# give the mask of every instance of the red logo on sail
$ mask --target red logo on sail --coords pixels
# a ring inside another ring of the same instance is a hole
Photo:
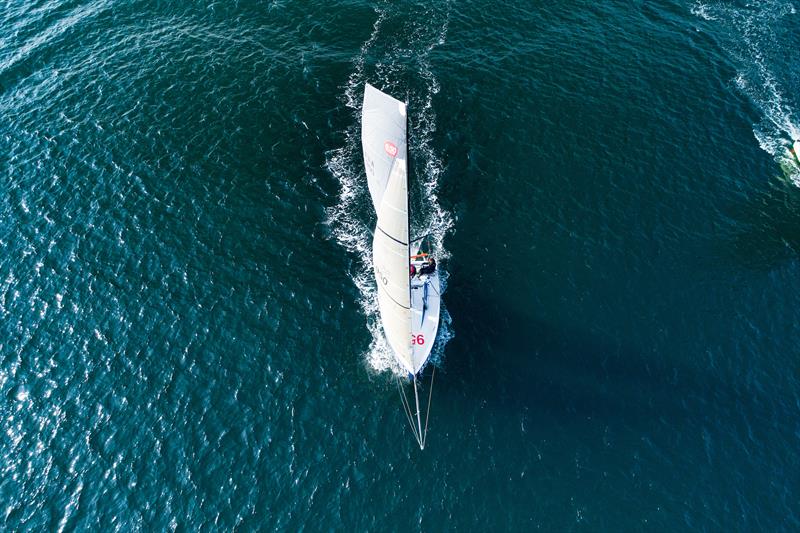
[[[395,157],[397,154],[398,150],[396,146],[396,145],[389,141],[385,141],[384,146],[384,148],[387,154],[391,157]]]

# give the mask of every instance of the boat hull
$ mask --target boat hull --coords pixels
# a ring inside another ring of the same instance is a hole
[[[412,359],[417,367],[407,370],[416,374],[424,367],[428,360],[437,335],[440,315],[440,297],[441,291],[439,275],[437,271],[431,274],[412,278],[411,283],[411,311],[412,335],[411,342],[413,355]]]

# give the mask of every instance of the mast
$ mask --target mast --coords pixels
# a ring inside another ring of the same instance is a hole
[[[410,183],[411,173],[409,141],[408,112],[406,112],[406,150],[407,172],[407,187],[406,202],[407,224],[407,233],[409,241],[409,255],[411,251],[411,243],[410,222],[411,218],[410,205]],[[420,406],[419,401],[416,374],[413,375],[413,384],[415,400],[416,412],[420,449],[424,451],[424,445],[425,435],[423,435]],[[411,285],[409,282],[409,301],[411,301]],[[414,352],[412,346],[412,363],[414,359]],[[408,101],[406,101],[406,110],[408,110]],[[410,256],[409,258],[409,268],[410,266]]]
[[[410,209],[410,183],[411,173],[409,141],[408,120],[408,112],[406,112],[406,146],[407,178],[406,209],[407,217],[407,233],[409,241],[409,269],[410,267],[411,238],[410,227],[411,214]],[[424,450],[424,436],[422,432],[422,425],[416,374],[413,374],[413,384],[416,410],[418,440],[421,450]],[[409,283],[409,303],[411,300],[411,283]],[[412,345],[411,357],[413,365],[414,358],[413,354],[414,352]],[[408,97],[406,98],[406,110],[408,110]]]
[[[425,435],[423,434],[418,394],[416,378],[416,374],[413,380],[413,384],[414,390],[417,415],[418,430],[418,434],[420,436],[419,442],[421,450],[424,450]]]
[[[406,109],[405,120],[406,140],[405,138],[406,154],[406,211],[407,215],[406,226],[406,233],[408,241],[408,262],[409,266],[408,269],[410,272],[410,255],[412,243],[411,241],[410,224],[411,217],[410,206],[410,181],[411,173],[408,124],[408,100],[405,103]],[[409,280],[409,302],[412,302],[411,295],[411,284]],[[414,354],[413,347],[412,345],[411,354],[411,359],[413,365],[414,363]],[[411,314],[409,318],[411,321]]]

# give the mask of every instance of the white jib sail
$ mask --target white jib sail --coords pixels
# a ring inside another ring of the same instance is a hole
[[[373,242],[373,258],[375,275],[378,288],[378,301],[384,330],[388,341],[403,367],[415,374],[419,369],[415,363],[411,342],[412,331],[409,268],[409,230],[407,172],[406,113],[405,104],[366,84],[362,112],[362,143],[365,166],[370,192],[377,215],[377,221]]]

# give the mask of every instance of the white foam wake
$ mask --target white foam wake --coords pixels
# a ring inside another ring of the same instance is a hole
[[[418,7],[426,12],[413,17],[398,13],[389,5],[379,6],[372,33],[353,62],[353,70],[344,89],[343,100],[352,115],[352,126],[345,131],[345,145],[327,153],[327,168],[340,183],[339,204],[329,209],[327,221],[336,240],[353,257],[352,278],[360,293],[360,305],[372,338],[366,356],[369,366],[377,371],[391,370],[399,375],[406,374],[396,360],[384,335],[378,310],[376,288],[373,272],[370,229],[375,223],[364,171],[358,124],[364,83],[369,81],[388,93],[409,99],[409,152],[415,172],[410,182],[412,200],[418,198],[412,206],[411,232],[414,237],[428,234],[432,250],[439,264],[446,267],[446,261],[449,256],[443,245],[444,238],[453,227],[452,215],[440,206],[437,196],[439,181],[444,169],[443,162],[432,146],[436,117],[433,107],[433,98],[440,88],[430,63],[430,52],[445,42],[449,17],[449,3],[440,11],[428,6]],[[441,360],[445,345],[453,336],[450,316],[442,301],[439,333],[430,359],[437,365]],[[447,273],[445,267],[441,271],[442,292],[446,291]],[[405,80],[411,80],[412,90],[405,84]],[[420,81],[424,84],[422,89],[417,88]]]
[[[792,2],[785,0],[760,0],[739,6],[723,2],[696,1],[691,10],[693,14],[719,27],[727,35],[723,46],[736,62],[738,71],[735,81],[736,85],[757,107],[763,113],[763,119],[753,126],[753,132],[761,148],[771,155],[786,170],[792,180],[800,186],[800,170],[792,164],[788,149],[793,139],[800,139],[800,118],[796,111],[797,98],[792,91],[787,91],[786,85],[787,81],[776,78],[771,65],[788,57],[792,57],[797,52],[783,45],[776,27],[783,17],[797,17],[797,12]]]

